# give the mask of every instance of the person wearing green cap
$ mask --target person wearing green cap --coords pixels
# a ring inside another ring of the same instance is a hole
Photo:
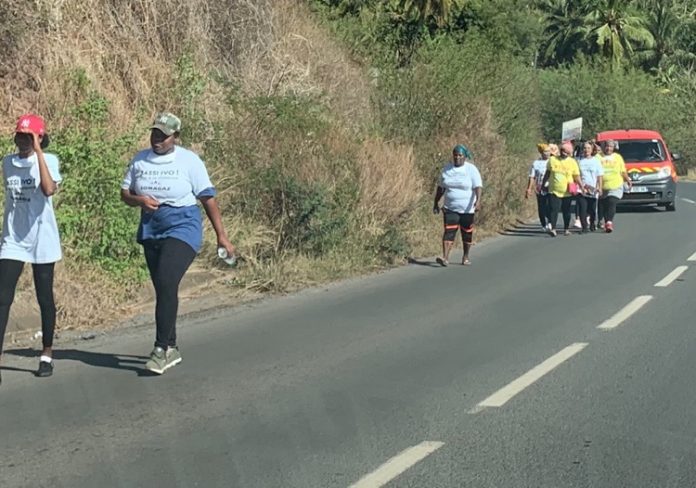
[[[453,159],[444,166],[435,193],[433,209],[434,214],[440,213],[440,200],[444,196],[443,214],[444,230],[442,241],[442,256],[437,258],[438,265],[445,266],[449,265],[449,256],[459,228],[461,232],[463,245],[462,265],[470,265],[469,253],[473,240],[474,220],[475,212],[480,210],[481,203],[482,181],[480,173],[472,161],[472,154],[464,145],[458,144],[453,149]]]
[[[146,261],[156,293],[156,337],[153,350],[145,368],[159,375],[182,360],[177,343],[176,322],[178,307],[178,291],[180,282],[202,245],[203,234],[201,213],[196,202],[201,202],[217,236],[218,248],[224,248],[229,255],[235,255],[235,249],[226,235],[218,205],[215,199],[216,191],[209,177],[205,164],[195,153],[176,144],[181,128],[181,120],[173,114],[164,112],[157,115],[151,127],[150,148],[137,153],[130,163],[121,187],[121,199],[129,206],[141,208],[141,217],[136,240],[143,246]]]

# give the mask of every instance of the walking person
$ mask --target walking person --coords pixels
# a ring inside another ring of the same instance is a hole
[[[611,233],[614,229],[614,219],[618,202],[623,196],[624,182],[630,190],[632,183],[626,170],[624,159],[619,153],[615,152],[616,144],[615,140],[608,140],[603,143],[603,149],[602,164],[604,172],[603,183],[603,191],[601,195],[599,203],[600,211],[599,219],[604,221],[604,228],[606,233]]]
[[[478,169],[474,164],[471,152],[464,146],[460,144],[453,148],[452,162],[447,163],[443,168],[435,194],[433,209],[434,214],[440,213],[440,200],[444,196],[443,214],[444,230],[442,241],[442,256],[437,258],[437,262],[442,266],[447,266],[449,262],[449,257],[458,229],[461,231],[463,246],[462,265],[471,265],[469,254],[473,239],[475,212],[480,210],[481,203],[482,179]]]
[[[54,155],[43,151],[49,143],[44,120],[37,115],[27,114],[20,117],[17,123],[14,138],[17,152],[4,157],[2,161],[3,181],[5,189],[4,219],[0,247],[0,354],[17,285],[25,263],[31,263],[36,294],[41,316],[42,350],[36,375],[40,377],[52,376],[54,367],[52,353],[56,316],[56,309],[53,290],[55,263],[62,258],[60,239],[52,199],[61,181],[58,158]]]
[[[551,152],[548,144],[538,144],[537,148],[540,155],[539,159],[533,161],[529,174],[529,179],[524,198],[528,199],[533,191],[535,192],[537,201],[538,215],[542,230],[549,231],[549,196],[547,187],[544,186],[543,182]]]
[[[603,179],[604,171],[600,160],[593,154],[594,148],[594,144],[590,141],[583,143],[583,154],[578,163],[580,169],[582,181],[582,195],[578,196],[577,200],[583,233],[589,231],[594,232],[596,229],[597,210],[598,198],[602,191],[603,187]]]
[[[201,202],[216,234],[218,247],[226,250],[229,255],[235,255],[235,249],[225,233],[219,208],[215,199],[216,191],[209,177],[205,163],[193,152],[176,144],[182,127],[180,119],[171,113],[158,113],[151,128],[150,139],[151,147],[137,153],[130,163],[121,187],[121,198],[129,206],[141,208],[141,217],[136,240],[143,246],[146,262],[156,294],[155,318],[156,322],[156,336],[153,350],[145,368],[160,375],[182,360],[177,341],[176,327],[179,284],[201,247],[203,235],[201,213],[196,201]]]
[[[544,185],[548,182],[549,188],[550,210],[550,225],[549,233],[552,237],[556,237],[557,233],[556,229],[559,211],[562,212],[564,227],[564,235],[570,235],[569,229],[571,218],[571,204],[573,200],[578,193],[582,183],[578,163],[572,156],[573,146],[571,142],[564,142],[560,148],[561,156],[557,157],[552,156],[549,160],[547,171],[544,178]]]

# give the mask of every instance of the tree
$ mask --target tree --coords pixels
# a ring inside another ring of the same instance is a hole
[[[632,58],[637,47],[647,49],[651,49],[654,45],[654,37],[648,29],[646,16],[639,13],[632,0],[600,0],[590,3],[590,9],[585,18],[588,28],[588,37],[596,46],[599,53],[611,61],[611,67],[616,68],[626,59]]]
[[[396,0],[398,9],[406,15],[415,15],[420,25],[425,24],[428,20],[433,19],[438,27],[442,27],[448,23],[454,10],[463,6],[464,0]]]
[[[588,32],[585,22],[586,13],[581,2],[574,0],[543,0],[538,4],[544,26],[544,34],[545,40],[542,44],[542,56],[544,64],[556,65],[571,62],[579,52],[587,49],[586,39]]]

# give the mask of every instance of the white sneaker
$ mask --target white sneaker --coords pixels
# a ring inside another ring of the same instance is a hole
[[[581,222],[579,218],[576,218],[573,225],[574,228],[580,228],[582,227]]]

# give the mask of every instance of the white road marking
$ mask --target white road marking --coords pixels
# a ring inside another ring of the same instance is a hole
[[[696,205],[696,201],[689,199],[685,198],[681,198],[682,201],[692,204]]]
[[[616,328],[635,313],[652,299],[653,297],[649,295],[641,296],[636,298],[613,316],[598,326],[597,329],[608,330]]]
[[[382,487],[425,458],[429,455],[443,446],[444,442],[425,441],[418,445],[408,448],[387,461],[374,471],[348,487],[350,488],[377,488]]]
[[[695,253],[689,257],[687,261],[692,262],[696,261],[696,253]]]
[[[502,406],[515,396],[531,385],[564,362],[583,350],[589,343],[574,343],[547,359],[481,402],[473,409],[469,413],[478,413],[484,408],[494,407],[493,408]]]
[[[688,270],[688,266],[679,266],[660,281],[653,286],[657,287],[667,287],[686,271]]]

